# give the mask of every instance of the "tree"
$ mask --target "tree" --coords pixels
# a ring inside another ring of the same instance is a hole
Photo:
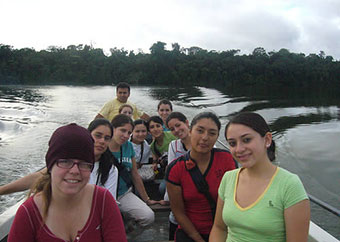
[[[264,48],[262,47],[258,47],[253,50],[252,55],[256,57],[268,57],[268,56]]]
[[[151,54],[156,55],[162,54],[166,51],[165,50],[166,43],[160,41],[156,41],[158,42],[154,44],[150,47],[150,50]]]
[[[115,47],[110,49],[110,55],[106,56],[102,49],[87,45],[70,45],[65,48],[50,45],[46,50],[36,51],[31,48],[16,49],[8,45],[0,44],[0,78],[1,84],[109,84],[123,81],[140,84],[183,85],[191,86],[196,85],[220,85],[234,90],[239,89],[244,89],[245,86],[251,90],[268,90],[272,87],[289,87],[293,89],[304,88],[312,88],[317,89],[328,88],[339,91],[340,62],[327,55],[322,51],[318,54],[291,53],[288,49],[281,49],[277,52],[273,51],[268,52],[262,47],[256,47],[250,55],[239,55],[240,50],[210,51],[194,46],[188,48],[182,47],[177,43],[171,43],[172,51],[165,50],[166,43],[159,41],[150,46],[151,55],[140,50],[136,53],[120,48]]]
[[[180,53],[181,47],[180,49],[180,45],[177,43],[173,43],[172,46],[172,51],[176,53]]]

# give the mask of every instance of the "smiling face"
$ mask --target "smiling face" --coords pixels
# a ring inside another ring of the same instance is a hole
[[[185,139],[189,134],[189,124],[187,119],[186,122],[183,122],[176,118],[172,118],[168,123],[168,126],[173,135],[180,139]]]
[[[111,140],[111,130],[108,126],[104,125],[99,125],[98,127],[93,130],[92,129],[91,135],[95,142],[94,143],[94,153],[96,158],[100,157],[106,150]]]
[[[153,121],[150,121],[149,128],[149,130],[151,134],[153,137],[154,138],[158,138],[162,136],[163,134],[163,128],[161,124]]]
[[[147,129],[145,125],[143,124],[138,124],[134,127],[132,135],[133,139],[132,139],[134,143],[141,144],[146,139],[147,135]]]
[[[267,149],[270,145],[272,141],[272,135],[268,131],[263,138],[259,133],[247,126],[240,124],[230,124],[227,130],[226,135],[227,141],[230,147],[230,151],[234,158],[236,160],[243,166],[241,167],[249,168],[253,167],[260,162],[268,160]]]
[[[114,133],[113,138],[114,142],[115,142],[120,145],[124,144],[129,138],[132,132],[132,128],[133,128],[131,124],[130,123],[126,123],[125,125],[115,128],[114,129]]]
[[[72,168],[68,169],[58,167],[56,163],[52,166],[51,173],[51,181],[52,193],[54,194],[73,195],[77,194],[82,191],[82,190],[88,182],[90,177],[91,171],[89,170],[90,171],[79,170],[78,165],[74,165]],[[71,159],[77,162],[80,162],[80,160],[75,159]],[[84,162],[86,161],[81,161]]]
[[[125,103],[127,102],[128,98],[130,95],[129,89],[127,88],[118,88],[116,92],[116,94],[117,98],[120,102]]]
[[[166,104],[160,104],[158,111],[159,116],[161,117],[164,123],[165,123],[165,122],[167,118],[170,114],[172,111],[170,105]]]
[[[191,141],[192,150],[193,152],[205,154],[210,152],[218,138],[219,132],[218,128],[216,124],[212,119],[208,118],[203,118],[199,120],[198,120],[194,126],[192,127],[190,131]]]
[[[122,109],[120,113],[123,114],[128,115],[126,116],[132,117],[133,111],[130,107],[126,107],[122,108]]]

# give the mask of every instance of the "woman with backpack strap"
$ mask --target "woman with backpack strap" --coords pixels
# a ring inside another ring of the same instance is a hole
[[[138,173],[135,157],[135,152],[130,141],[128,141],[132,132],[134,124],[131,118],[123,114],[116,115],[111,122],[114,130],[113,132],[113,136],[109,145],[109,149],[115,158],[115,164],[119,170],[118,191],[117,199],[119,203],[119,209],[124,215],[135,220],[140,226],[144,227],[149,225],[154,222],[154,213],[148,205],[155,204],[159,202],[150,199],[145,189],[142,179]],[[132,186],[138,191],[140,198],[133,193]]]
[[[204,112],[195,116],[191,123],[190,129],[191,149],[186,155],[180,157],[169,164],[166,174],[167,188],[170,200],[170,205],[173,212],[179,225],[175,235],[175,240],[179,242],[194,241],[199,242],[208,241],[210,232],[213,224],[213,205],[208,198],[209,195],[216,204],[218,187],[225,171],[236,169],[236,164],[231,155],[228,151],[215,148],[213,147],[218,137],[221,125],[219,120],[216,115],[210,112]],[[195,178],[190,170],[194,170],[198,171],[200,184],[197,183]],[[201,183],[204,184],[205,192],[198,188]]]

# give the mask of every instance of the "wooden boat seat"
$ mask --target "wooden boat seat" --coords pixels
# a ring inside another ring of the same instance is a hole
[[[170,205],[166,205],[154,204],[156,205],[152,205],[148,206],[156,213],[157,212],[165,212],[169,211],[170,213],[171,208],[170,210]]]

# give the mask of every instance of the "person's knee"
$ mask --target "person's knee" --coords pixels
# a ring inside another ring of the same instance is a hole
[[[153,211],[150,209],[147,210],[143,212],[145,212],[143,218],[139,221],[141,222],[139,222],[141,226],[145,227],[153,223],[155,219],[155,215]]]

